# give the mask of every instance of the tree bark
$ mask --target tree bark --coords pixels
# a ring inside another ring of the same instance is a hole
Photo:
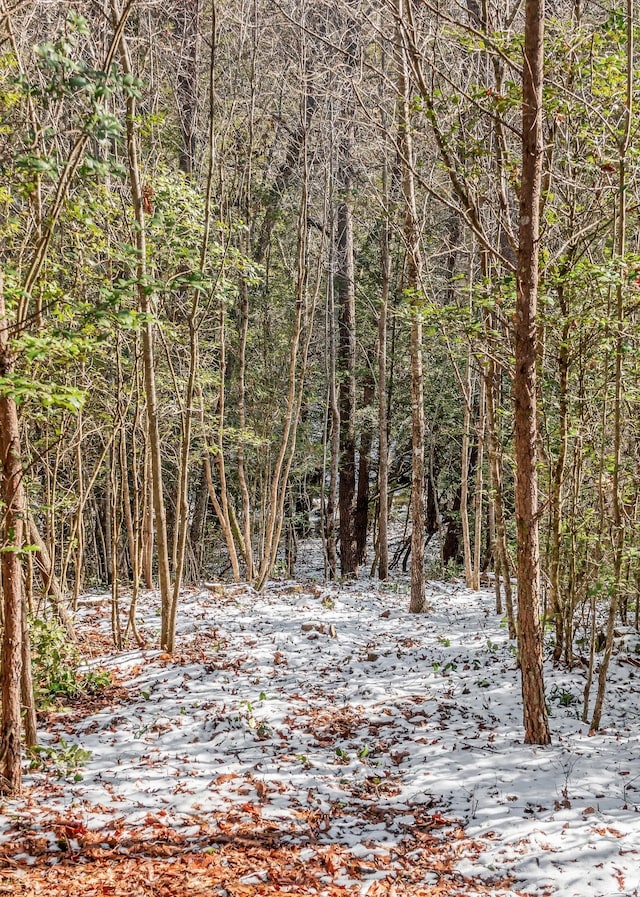
[[[379,455],[378,478],[379,505],[378,516],[378,578],[385,581],[388,577],[389,566],[388,547],[388,521],[389,503],[388,484],[389,478],[388,455],[387,365],[387,333],[388,305],[391,269],[391,257],[389,245],[389,224],[386,216],[382,228],[380,253],[381,275],[381,292],[378,322],[378,433]],[[383,186],[386,204],[387,184],[387,167],[385,162],[383,173]]]
[[[21,696],[23,620],[22,552],[24,523],[26,510],[17,406],[14,399],[7,391],[0,395],[0,459],[2,466],[2,494],[3,508],[1,542],[3,547],[1,564],[3,599],[3,624],[1,687],[2,705],[0,739],[0,792],[10,795],[17,795],[21,789]],[[0,377],[10,377],[14,371],[14,357],[10,346],[2,280],[0,280]]]
[[[133,93],[128,93],[126,103],[126,136],[129,178],[136,225],[135,232],[137,259],[137,269],[136,273],[139,309],[145,316],[142,332],[144,382],[147,411],[149,444],[151,460],[151,477],[158,559],[158,573],[161,601],[161,646],[168,651],[173,651],[174,634],[171,624],[172,596],[166,514],[163,485],[158,403],[156,390],[153,323],[150,316],[151,306],[147,283],[147,271],[146,258],[147,252],[145,215],[136,130],[137,105]],[[120,38],[120,58],[124,73],[132,77],[132,65],[127,40],[123,33]],[[118,0],[110,0],[115,23],[119,17]]]
[[[340,412],[338,404],[336,331],[335,322],[335,286],[333,278],[329,278],[327,285],[326,332],[328,345],[327,360],[327,379],[328,383],[327,394],[328,415],[326,431],[326,440],[329,450],[329,468],[328,485],[325,509],[324,530],[326,561],[328,578],[334,581],[337,577],[338,567],[336,545],[336,512],[338,504],[338,491],[340,456]],[[329,263],[332,268],[334,243],[333,240],[330,249]]]
[[[511,567],[509,559],[502,482],[502,470],[501,447],[498,431],[496,404],[499,393],[496,378],[495,363],[490,352],[486,375],[487,382],[486,389],[489,462],[496,532],[495,543],[496,556],[494,557],[497,595],[499,595],[501,574],[503,579],[509,639],[516,639],[516,629],[513,608],[513,601],[511,583]]]
[[[54,606],[55,612],[66,631],[69,638],[75,641],[76,637],[72,620],[66,608],[66,602],[58,579],[53,568],[52,561],[45,543],[30,513],[28,519],[28,538],[30,543],[38,548],[34,553],[34,562],[43,582],[43,588]]]
[[[369,514],[369,488],[370,456],[373,438],[373,431],[371,419],[367,416],[363,424],[360,437],[357,490],[354,518],[354,532],[356,551],[356,565],[360,566],[364,563],[366,556]],[[363,391],[363,407],[366,413],[374,401],[375,387],[372,373],[367,369]]]
[[[464,408],[463,421],[463,429],[461,447],[460,511],[463,551],[464,574],[466,587],[471,589],[473,576],[469,513],[469,479],[472,405],[473,396],[472,357],[469,349],[467,356],[463,389]]]
[[[340,435],[340,454],[338,498],[340,550],[340,567],[342,576],[357,576],[357,568],[354,533],[354,508],[356,484],[355,433],[356,382],[355,373],[356,344],[355,323],[355,283],[352,209],[348,201],[342,201],[337,208],[337,257],[338,263],[337,286],[337,299],[339,310],[338,339]],[[343,173],[340,186],[346,195],[351,187],[350,175]]]
[[[22,629],[22,645],[21,694],[23,717],[25,747],[29,749],[35,747],[37,743],[37,722],[31,660],[31,648],[28,615],[27,596],[23,594]]]
[[[476,426],[477,449],[476,458],[476,475],[474,499],[474,543],[472,581],[472,588],[477,591],[480,589],[480,576],[482,564],[482,545],[483,501],[484,483],[483,479],[484,449],[486,430],[486,380],[481,374],[479,383],[478,416]]]
[[[625,526],[621,477],[624,386],[623,381],[623,363],[625,351],[624,316],[624,289],[621,274],[616,288],[615,351],[615,381],[613,435],[613,459],[611,483],[613,563],[613,587],[608,610],[604,651],[598,675],[598,686],[591,725],[592,730],[599,730],[604,706],[607,676],[613,649],[615,623],[620,599],[621,579],[625,538]],[[626,75],[625,120],[623,133],[618,146],[618,185],[619,203],[615,241],[615,254],[622,272],[627,240],[627,193],[628,189],[627,156],[632,137],[634,80],[634,0],[626,0]]]
[[[398,147],[402,172],[402,185],[404,220],[404,238],[407,257],[406,290],[411,318],[410,351],[412,429],[411,534],[411,578],[410,613],[422,613],[426,608],[424,565],[425,494],[425,466],[424,457],[425,435],[421,302],[422,280],[422,261],[413,168],[413,147],[410,118],[410,88],[403,22],[409,14],[406,0],[398,0],[396,25],[398,76]]]
[[[550,739],[543,680],[543,645],[540,615],[540,572],[537,461],[537,302],[539,283],[540,208],[543,158],[542,101],[544,46],[544,0],[526,0],[524,44],[522,129],[522,171],[520,203],[516,309],[514,326],[515,348],[515,370],[513,384],[516,478],[515,502],[518,545],[518,630],[523,702],[523,717],[526,743],[549,744]]]
[[[356,554],[354,517],[356,488],[356,444],[355,423],[356,401],[356,342],[355,269],[352,198],[353,184],[352,158],[355,133],[355,111],[352,87],[347,83],[342,112],[344,127],[339,146],[338,185],[341,195],[336,214],[337,223],[336,230],[336,297],[339,310],[338,333],[338,354],[340,433],[340,456],[338,498],[340,551],[341,576],[357,576],[358,568]],[[344,48],[350,76],[354,74],[356,63],[355,22],[349,17],[344,36]]]

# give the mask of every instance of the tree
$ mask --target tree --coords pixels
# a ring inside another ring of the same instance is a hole
[[[23,615],[22,554],[26,504],[23,478],[21,444],[16,400],[6,386],[0,393],[0,460],[2,468],[2,562],[3,620],[2,661],[2,711],[0,735],[0,789],[1,793],[16,794],[21,788],[21,686],[23,651]],[[0,376],[5,382],[13,376],[15,359],[9,341],[9,323],[6,310],[3,279],[0,272]]]
[[[625,350],[625,292],[623,278],[619,275],[616,290],[615,315],[615,351],[613,449],[611,486],[613,561],[613,588],[609,604],[604,651],[599,673],[598,690],[591,723],[592,730],[599,730],[603,711],[607,674],[612,652],[616,618],[620,597],[625,536],[624,505],[621,480],[622,466],[621,461],[623,430],[622,420],[623,404],[623,361]],[[623,268],[627,242],[628,192],[628,156],[632,134],[634,87],[634,0],[626,0],[625,16],[626,48],[626,94],[622,128],[618,143],[618,205],[614,249],[614,260]]]
[[[550,737],[544,693],[540,585],[539,520],[537,468],[538,423],[537,416],[537,306],[539,282],[541,188],[544,150],[542,124],[542,102],[544,47],[544,0],[525,0],[524,53],[522,81],[522,170],[520,191],[517,287],[514,327],[515,348],[513,390],[515,431],[514,444],[516,467],[516,516],[518,548],[518,628],[525,736],[526,743],[549,744]]]
[[[341,576],[358,575],[355,527],[356,464],[356,327],[354,222],[353,217],[353,158],[355,134],[355,113],[352,81],[355,72],[357,47],[356,38],[356,24],[349,4],[344,35],[344,52],[347,62],[341,114],[344,124],[339,138],[337,184],[339,195],[336,212],[335,238],[336,242],[336,299],[339,312],[338,323],[338,358],[340,433],[340,454],[338,494],[340,553]]]
[[[28,191],[37,196],[35,233],[30,234],[28,225],[25,230],[30,237],[20,249],[30,261],[16,277],[15,260],[9,256],[14,280],[13,323],[9,317],[5,295],[4,272],[0,271],[0,444],[3,512],[2,533],[2,583],[4,598],[2,657],[2,718],[0,732],[0,787],[11,794],[20,791],[21,784],[21,689],[30,682],[27,669],[23,670],[23,660],[28,660],[27,640],[28,634],[24,614],[22,553],[28,510],[23,480],[23,466],[17,396],[37,395],[52,402],[59,401],[54,383],[48,389],[33,383],[21,381],[16,370],[15,337],[35,323],[36,328],[42,324],[42,306],[40,299],[33,303],[33,294],[42,274],[58,224],[67,203],[70,188],[83,163],[92,132],[89,122],[84,121],[80,136],[75,136],[59,169],[42,156],[42,145],[30,156],[22,145],[16,148],[15,162],[25,162]],[[66,45],[58,50],[50,45],[43,50],[54,58],[48,87],[67,99],[71,91],[64,77],[69,59],[64,53]],[[131,6],[129,2],[114,22],[114,34],[103,61],[103,71],[109,70]],[[43,170],[56,173],[45,218],[40,174]],[[85,65],[77,65],[89,93],[96,99],[96,72]],[[5,13],[1,23],[7,29],[16,64],[20,66],[11,16]],[[34,104],[27,91],[28,116],[34,130],[38,125]],[[97,103],[93,107],[98,128],[101,109]],[[83,29],[83,21],[77,21],[78,31]],[[64,386],[59,388],[64,403]],[[31,314],[32,302],[35,308],[35,315]]]
[[[147,272],[146,214],[145,207],[149,200],[145,193],[140,170],[138,140],[136,129],[136,115],[137,109],[135,79],[128,43],[123,31],[119,44],[121,65],[128,81],[126,92],[126,137],[128,169],[135,218],[136,276],[139,310],[144,320],[142,332],[144,376],[148,430],[151,458],[152,490],[158,557],[158,572],[161,597],[162,619],[161,644],[168,652],[173,650],[175,630],[175,618],[172,612],[173,600],[169,562],[169,553],[159,428],[152,309]],[[110,0],[114,25],[122,16],[117,0]]]
[[[412,433],[411,437],[412,457],[411,494],[411,581],[410,612],[422,613],[426,606],[424,563],[425,516],[424,509],[425,481],[425,435],[422,342],[422,261],[414,176],[414,157],[411,133],[410,88],[403,22],[410,13],[408,6],[411,0],[398,0],[396,16],[398,83],[398,150],[402,174],[403,232],[406,255],[407,276],[405,289],[410,313],[410,365]]]

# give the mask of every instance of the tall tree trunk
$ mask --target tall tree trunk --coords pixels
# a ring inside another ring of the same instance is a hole
[[[375,390],[373,375],[367,367],[363,389],[363,407],[367,416],[363,423],[360,438],[357,491],[354,518],[354,531],[356,551],[356,565],[360,566],[365,561],[367,542],[369,513],[369,486],[370,456],[373,438],[372,425],[368,412],[374,400]]]
[[[338,571],[336,544],[336,516],[338,504],[338,492],[340,453],[340,413],[338,404],[336,335],[335,316],[335,301],[334,278],[328,278],[327,284],[326,331],[328,347],[327,358],[327,394],[328,416],[325,438],[329,449],[329,472],[327,496],[325,508],[324,533],[327,571],[329,579],[336,580]],[[332,269],[333,240],[331,241],[329,262],[330,270]]]
[[[263,554],[255,582],[259,590],[263,589],[275,566],[285,513],[284,509],[292,463],[294,458],[298,429],[301,417],[310,343],[313,335],[313,325],[320,286],[319,273],[316,269],[316,282],[314,291],[309,296],[308,231],[309,199],[308,194],[310,164],[305,141],[303,152],[303,174],[298,221],[297,248],[296,308],[290,339],[289,362],[283,432],[272,472],[268,506],[265,521]]]
[[[351,84],[344,88],[345,97],[342,110],[344,123],[338,150],[338,186],[341,194],[336,215],[336,294],[339,311],[338,332],[338,356],[340,431],[339,511],[340,563],[342,576],[357,576],[358,569],[356,555],[354,520],[356,485],[356,444],[355,423],[356,401],[356,331],[354,233],[352,201],[353,181],[353,147],[355,136],[355,104]],[[355,24],[349,13],[344,38],[344,48],[350,76],[355,74],[357,48]]]
[[[354,534],[354,509],[356,482],[355,441],[355,417],[356,395],[355,363],[356,355],[355,312],[355,284],[352,210],[349,201],[343,201],[338,204],[336,233],[338,270],[337,279],[337,298],[339,309],[338,334],[340,442],[339,485],[338,490],[340,554],[341,576],[351,576],[357,574]],[[351,188],[351,175],[343,171],[340,187],[346,196]]]
[[[544,0],[526,0],[524,43],[522,128],[522,170],[520,202],[516,308],[514,329],[515,345],[515,368],[513,386],[515,437],[516,487],[515,496],[518,545],[518,629],[525,737],[526,743],[549,744],[550,739],[543,680],[543,646],[540,613],[540,572],[537,461],[537,305],[539,278],[540,209],[543,159],[542,98],[544,50]]]
[[[486,379],[481,375],[479,385],[478,414],[476,426],[477,442],[476,465],[476,475],[474,501],[474,542],[472,588],[477,591],[480,587],[480,576],[482,564],[482,550],[483,498],[484,486],[483,479],[485,433],[486,429]]]
[[[28,602],[23,594],[22,629],[22,643],[21,696],[23,716],[24,734],[25,745],[27,749],[35,747],[37,743],[37,722],[31,660],[31,648],[28,615]]]
[[[388,548],[388,521],[389,505],[388,482],[389,478],[388,461],[388,420],[387,397],[387,327],[388,305],[391,270],[391,257],[389,243],[389,235],[390,229],[387,217],[388,213],[385,207],[385,216],[382,227],[380,254],[381,276],[381,291],[378,321],[378,436],[379,454],[378,477],[379,508],[378,513],[378,575],[381,580],[387,580],[389,567]],[[387,183],[387,167],[385,163],[383,171],[383,187],[386,207]]]
[[[570,652],[569,643],[572,637],[572,627],[567,615],[567,602],[561,586],[561,552],[563,519],[563,487],[569,438],[569,410],[568,393],[569,371],[569,341],[571,322],[568,311],[564,288],[562,284],[558,287],[558,302],[563,318],[558,364],[558,455],[553,469],[549,492],[551,550],[549,566],[550,609],[555,625],[555,643],[553,657],[556,662],[564,655],[567,660]]]
[[[243,524],[242,541],[245,566],[245,579],[250,582],[254,579],[254,562],[251,503],[245,461],[246,401],[247,394],[246,381],[246,353],[249,330],[249,286],[244,278],[239,290],[238,355],[237,363],[238,371],[238,401],[237,399],[239,437],[237,447],[237,472],[242,500],[242,520]],[[249,247],[248,241],[245,249],[248,253]],[[247,213],[249,204],[247,200]]]
[[[188,518],[189,510],[188,493],[194,412],[193,408],[196,396],[199,392],[197,385],[200,358],[199,351],[199,328],[202,317],[200,306],[200,291],[194,288],[188,320],[189,342],[189,361],[187,381],[182,409],[179,486],[176,510],[176,548],[173,591],[167,624],[168,634],[168,650],[172,650],[176,625],[179,596],[184,570],[189,523]],[[208,161],[204,208],[203,233],[200,248],[200,272],[204,276],[206,270],[212,221],[212,203],[216,137],[214,118],[216,23],[214,14],[211,29],[211,47],[209,63],[209,116],[208,139]],[[194,26],[196,33],[192,37],[196,48],[198,20],[196,15]]]
[[[495,541],[496,556],[495,561],[496,590],[499,596],[499,578],[501,573],[503,580],[509,639],[516,639],[516,629],[513,608],[513,601],[511,583],[511,566],[509,561],[502,482],[501,442],[499,438],[496,408],[496,402],[499,395],[493,356],[490,351],[487,366],[486,377],[487,381],[486,390],[488,442],[489,465],[493,498],[496,534]]]
[[[153,567],[154,544],[155,540],[153,514],[153,492],[150,445],[149,440],[145,439],[143,451],[142,509],[141,560],[142,577],[146,588],[150,590],[154,588]],[[145,429],[148,434],[148,420]]]
[[[424,460],[425,434],[421,307],[422,285],[422,262],[414,176],[413,144],[411,135],[410,88],[403,22],[411,14],[407,6],[410,0],[398,0],[396,26],[398,77],[398,147],[401,165],[404,221],[404,238],[407,257],[407,269],[406,288],[411,316],[410,351],[412,426],[411,537],[411,578],[410,613],[422,613],[426,607],[424,564],[425,506],[425,464]]]
[[[23,620],[22,546],[26,504],[24,488],[18,415],[15,400],[5,391],[0,396],[0,456],[2,480],[1,484],[3,508],[1,531],[2,554],[1,563],[3,602],[3,624],[1,686],[2,707],[0,737],[0,792],[11,795],[19,794],[21,786],[21,695]],[[10,378],[14,371],[14,357],[9,342],[9,326],[6,313],[3,284],[0,273],[0,376]]]
[[[469,510],[469,481],[471,430],[471,422],[473,406],[473,391],[472,358],[470,349],[467,354],[463,387],[464,400],[463,423],[463,429],[461,445],[460,512],[463,547],[463,557],[465,584],[468,588],[472,588],[472,561]]]
[[[161,646],[168,651],[173,651],[174,633],[171,628],[172,593],[169,563],[169,549],[163,483],[158,404],[156,388],[153,322],[151,318],[151,306],[147,283],[147,255],[145,215],[136,126],[137,105],[134,95],[129,91],[126,100],[126,136],[129,179],[136,223],[135,232],[137,259],[137,269],[136,273],[139,309],[145,317],[142,333],[144,384],[147,410],[149,445],[151,460],[151,477],[158,560],[158,573],[161,601]],[[120,57],[123,70],[127,76],[133,77],[133,68],[126,38],[123,33],[120,39]],[[119,19],[118,0],[111,0],[111,7],[115,23]]]
[[[191,544],[195,563],[194,576],[199,579],[202,574],[202,569],[204,553],[204,547],[203,540],[207,516],[208,503],[209,499],[207,490],[206,473],[204,469],[204,465],[201,461],[200,468],[200,473],[195,502],[194,510],[189,533],[189,540]]]
[[[625,536],[621,476],[623,386],[624,332],[624,286],[620,275],[616,290],[614,412],[613,431],[613,459],[611,484],[613,562],[613,586],[608,613],[604,650],[598,676],[598,687],[591,725],[592,730],[599,729],[603,710],[608,670],[612,654],[615,624],[619,601]],[[630,146],[633,116],[634,64],[634,0],[626,0],[626,53],[627,75],[624,130],[618,146],[618,175],[619,203],[615,251],[621,272],[626,249],[627,207],[627,154]]]

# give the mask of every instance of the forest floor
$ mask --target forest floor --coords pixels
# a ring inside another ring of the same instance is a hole
[[[326,585],[311,581],[274,581],[260,596],[247,586],[185,591],[180,604],[177,652],[172,656],[151,649],[116,651],[111,648],[109,595],[85,595],[78,623],[92,667],[109,669],[113,684],[97,696],[85,696],[45,716],[40,734],[46,768],[28,773],[22,798],[0,804],[0,894],[85,897],[298,895],[379,897],[525,894],[600,897],[640,894],[640,665],[633,641],[622,639],[613,662],[603,731],[593,735],[579,719],[586,671],[579,663],[572,671],[548,664],[546,674],[554,744],[544,749],[523,744],[515,652],[489,592],[472,593],[458,584],[428,583],[429,612],[410,616],[406,585],[365,582]],[[157,644],[159,620],[156,594],[143,594],[139,627],[150,645]]]

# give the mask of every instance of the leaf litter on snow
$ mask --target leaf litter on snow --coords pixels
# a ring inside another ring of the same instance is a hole
[[[190,879],[190,893],[249,894],[391,894],[558,893],[591,897],[633,893],[640,885],[640,777],[638,672],[632,663],[614,666],[605,731],[591,737],[566,695],[582,695],[584,672],[548,668],[547,693],[555,742],[549,749],[523,745],[520,723],[520,688],[513,650],[489,593],[472,593],[458,585],[430,584],[428,614],[409,615],[404,588],[365,582],[326,586],[313,582],[274,582],[260,596],[248,586],[184,591],[175,656],[137,648],[92,659],[113,672],[113,692],[103,700],[47,717],[41,742],[52,749],[75,742],[91,754],[77,783],[37,771],[27,776],[25,796],[0,806],[0,893],[7,880],[18,894],[63,894],[72,879],[101,894],[180,894],[176,881]],[[87,607],[86,637],[102,645],[111,625],[107,597]],[[140,626],[151,644],[158,639],[157,594],[144,593]],[[131,891],[121,891],[102,870],[117,865],[128,878]]]

